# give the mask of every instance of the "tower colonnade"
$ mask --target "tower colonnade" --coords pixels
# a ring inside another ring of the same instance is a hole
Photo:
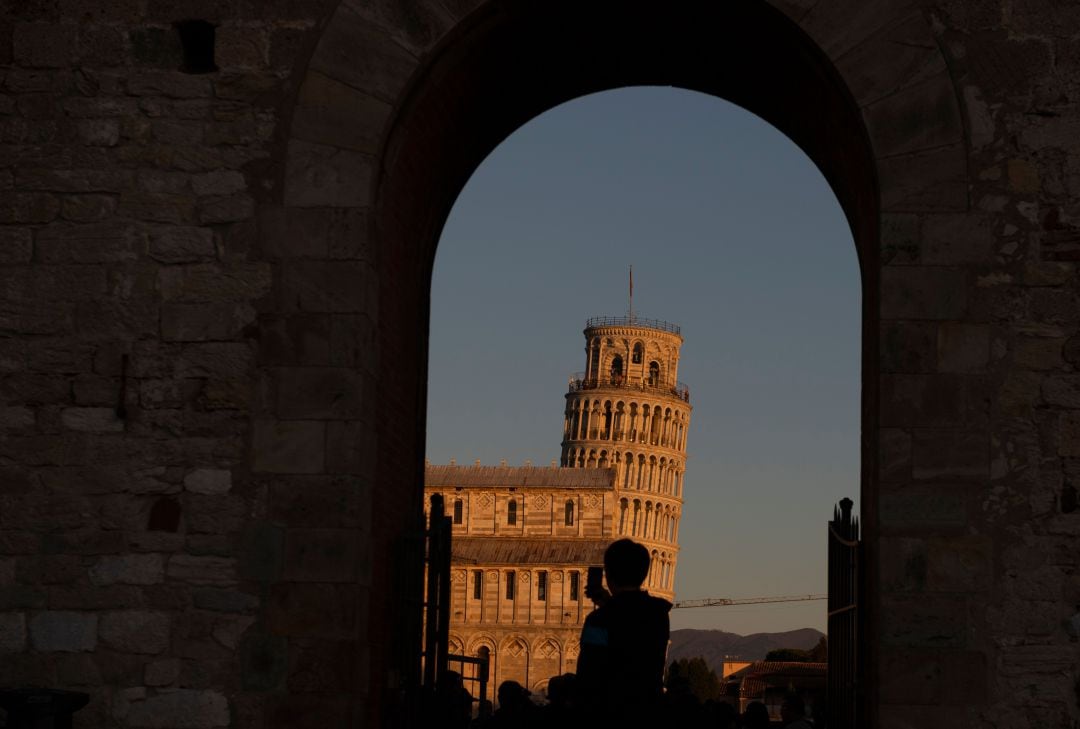
[[[678,327],[666,322],[627,316],[589,319],[585,329],[586,370],[571,375],[566,397],[561,458],[562,467],[580,469],[605,469],[614,471],[615,494],[613,535],[630,537],[648,547],[653,562],[646,585],[652,593],[672,598],[678,547],[678,526],[681,513],[688,432],[691,410],[689,388],[677,379],[682,336]]]

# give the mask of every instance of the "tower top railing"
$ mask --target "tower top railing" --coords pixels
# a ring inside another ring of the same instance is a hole
[[[689,388],[685,383],[677,382],[673,385],[669,383],[660,382],[652,383],[648,379],[638,380],[632,380],[621,375],[611,375],[600,378],[588,378],[584,372],[577,372],[570,375],[569,379],[568,392],[573,393],[587,390],[605,388],[621,388],[646,392],[657,392],[672,396],[689,403],[690,399]]]
[[[586,329],[603,326],[633,326],[654,329],[671,333],[682,336],[680,326],[663,320],[643,318],[632,315],[624,315],[622,316],[599,316],[586,319]]]

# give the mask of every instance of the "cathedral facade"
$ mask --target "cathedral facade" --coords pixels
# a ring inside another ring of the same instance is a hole
[[[601,565],[604,551],[613,540],[627,536],[647,546],[653,561],[645,587],[652,594],[673,600],[690,409],[689,390],[677,380],[682,335],[678,327],[666,322],[628,316],[592,318],[585,324],[586,368],[570,377],[566,394],[560,462],[549,467],[427,465],[425,473],[425,496],[441,494],[453,524],[450,654],[488,657],[492,686],[513,679],[537,693],[544,691],[549,677],[576,670],[581,626],[594,605],[584,595],[588,566]]]

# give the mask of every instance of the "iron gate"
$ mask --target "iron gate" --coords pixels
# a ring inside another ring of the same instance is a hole
[[[864,718],[864,686],[862,681],[865,653],[860,612],[862,608],[863,568],[860,551],[858,516],[852,516],[853,501],[844,497],[834,509],[834,516],[828,527],[828,645],[827,714],[829,729],[860,729]]]

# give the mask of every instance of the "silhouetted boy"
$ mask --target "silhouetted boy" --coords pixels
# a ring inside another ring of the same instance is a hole
[[[628,539],[621,539],[611,544],[604,554],[604,571],[610,592],[586,595],[600,606],[586,618],[581,635],[581,647],[577,671],[581,703],[587,720],[593,726],[647,726],[656,716],[662,694],[664,666],[668,640],[670,602],[650,595],[640,587],[648,575],[650,560],[647,548]]]

